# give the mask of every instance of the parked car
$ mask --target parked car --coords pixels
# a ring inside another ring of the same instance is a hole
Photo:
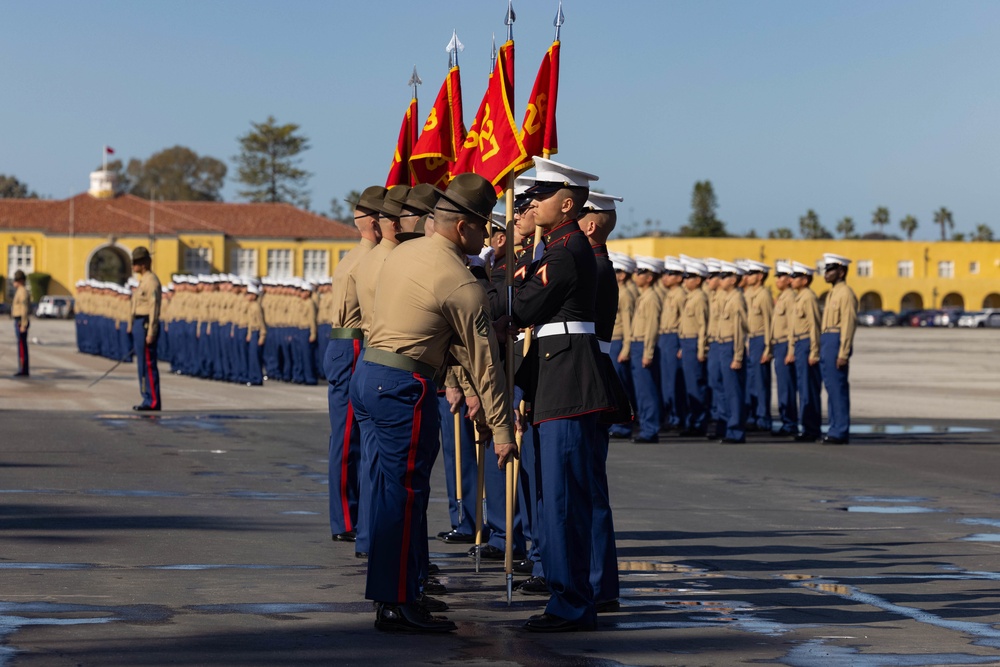
[[[36,316],[40,318],[55,318],[66,319],[72,317],[74,312],[74,301],[72,298],[63,296],[43,296],[36,308]]]
[[[862,326],[895,326],[897,323],[897,317],[895,313],[891,311],[879,310],[871,310],[869,311],[863,311],[858,314],[858,324]]]
[[[935,315],[934,322],[934,326],[939,326],[953,328],[957,326],[957,323],[963,313],[963,311],[956,309],[946,309],[940,311]]]
[[[919,326],[914,324],[913,323],[913,317],[919,313],[924,311],[910,309],[912,310],[902,310],[897,317],[896,326]]]
[[[971,311],[965,312],[958,318],[957,327],[981,328],[987,326],[987,320],[992,313],[1000,313],[1000,309],[994,309],[990,308],[979,311]]]
[[[991,312],[988,316],[985,322],[985,326],[989,328],[1000,328],[1000,312]]]
[[[941,311],[928,309],[915,312],[910,318],[910,325],[914,327],[935,327],[935,318],[940,318]]]

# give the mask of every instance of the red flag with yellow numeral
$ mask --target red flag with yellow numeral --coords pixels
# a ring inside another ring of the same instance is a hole
[[[415,185],[409,161],[413,146],[417,138],[418,127],[417,122],[417,98],[413,96],[403,119],[391,167],[386,182],[386,188],[396,185]]]
[[[520,138],[510,105],[514,89],[514,41],[508,41],[498,50],[496,66],[490,76],[487,90],[458,157],[453,173],[474,172],[484,177],[496,187],[498,194],[504,190],[506,183],[504,178],[525,161],[527,154]]]
[[[414,184],[428,183],[444,190],[450,181],[453,166],[463,145],[466,135],[463,119],[461,85],[459,69],[457,66],[450,69],[436,99],[419,137],[413,147],[410,159],[410,170],[414,178]]]
[[[555,154],[557,149],[556,109],[559,73],[559,64],[560,42],[555,40],[543,59],[530,96],[522,125],[521,137],[528,156],[543,156]],[[530,160],[526,166],[531,167]]]

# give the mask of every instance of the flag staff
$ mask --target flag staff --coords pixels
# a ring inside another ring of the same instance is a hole
[[[417,70],[416,65],[414,65],[412,74],[408,83],[412,88],[412,97],[417,99],[417,86],[422,85],[422,81],[419,76]]]
[[[508,605],[512,604],[513,582],[513,547],[514,517],[519,459],[522,437],[517,435],[515,427],[515,442],[518,457],[513,460],[508,459],[505,465],[506,485],[506,525],[505,554],[504,558],[507,600]],[[506,258],[507,313],[508,319],[512,320],[513,287],[515,258],[514,249],[514,224],[513,219],[514,197],[513,193],[515,174],[513,169],[508,176],[504,195],[506,232],[505,236]],[[506,348],[507,394],[513,405],[514,389],[514,346],[517,340],[512,336],[508,338]],[[508,8],[505,20],[508,42],[513,41],[513,24],[516,18],[512,5],[512,0],[508,0]],[[511,98],[510,105],[515,102]]]

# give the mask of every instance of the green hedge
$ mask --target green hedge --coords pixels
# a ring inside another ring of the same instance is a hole
[[[47,294],[51,278],[50,274],[37,272],[28,274],[27,278],[31,296],[32,303],[36,304],[41,301],[41,297]]]

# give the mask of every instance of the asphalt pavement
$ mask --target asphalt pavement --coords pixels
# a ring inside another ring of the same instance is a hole
[[[545,599],[518,595],[508,607],[501,565],[487,563],[478,575],[464,548],[431,541],[432,561],[440,566],[457,632],[447,636],[386,635],[373,629],[374,614],[364,596],[365,563],[353,557],[353,545],[331,541],[327,519],[326,446],[329,431],[324,388],[271,384],[250,388],[163,374],[164,413],[148,416],[127,409],[139,398],[134,366],[123,365],[88,389],[114,362],[75,353],[69,322],[37,322],[31,380],[12,380],[12,334],[0,344],[0,665],[555,665],[559,666],[780,664],[796,666],[1000,664],[1000,521],[997,489],[1000,380],[994,353],[1000,332],[861,330],[852,370],[855,427],[849,447],[796,444],[754,434],[740,447],[666,436],[657,446],[614,442],[608,464],[622,586],[622,611],[601,616],[597,632],[544,636],[522,632],[523,620],[542,609]],[[431,532],[449,528],[440,463],[432,480]]]

